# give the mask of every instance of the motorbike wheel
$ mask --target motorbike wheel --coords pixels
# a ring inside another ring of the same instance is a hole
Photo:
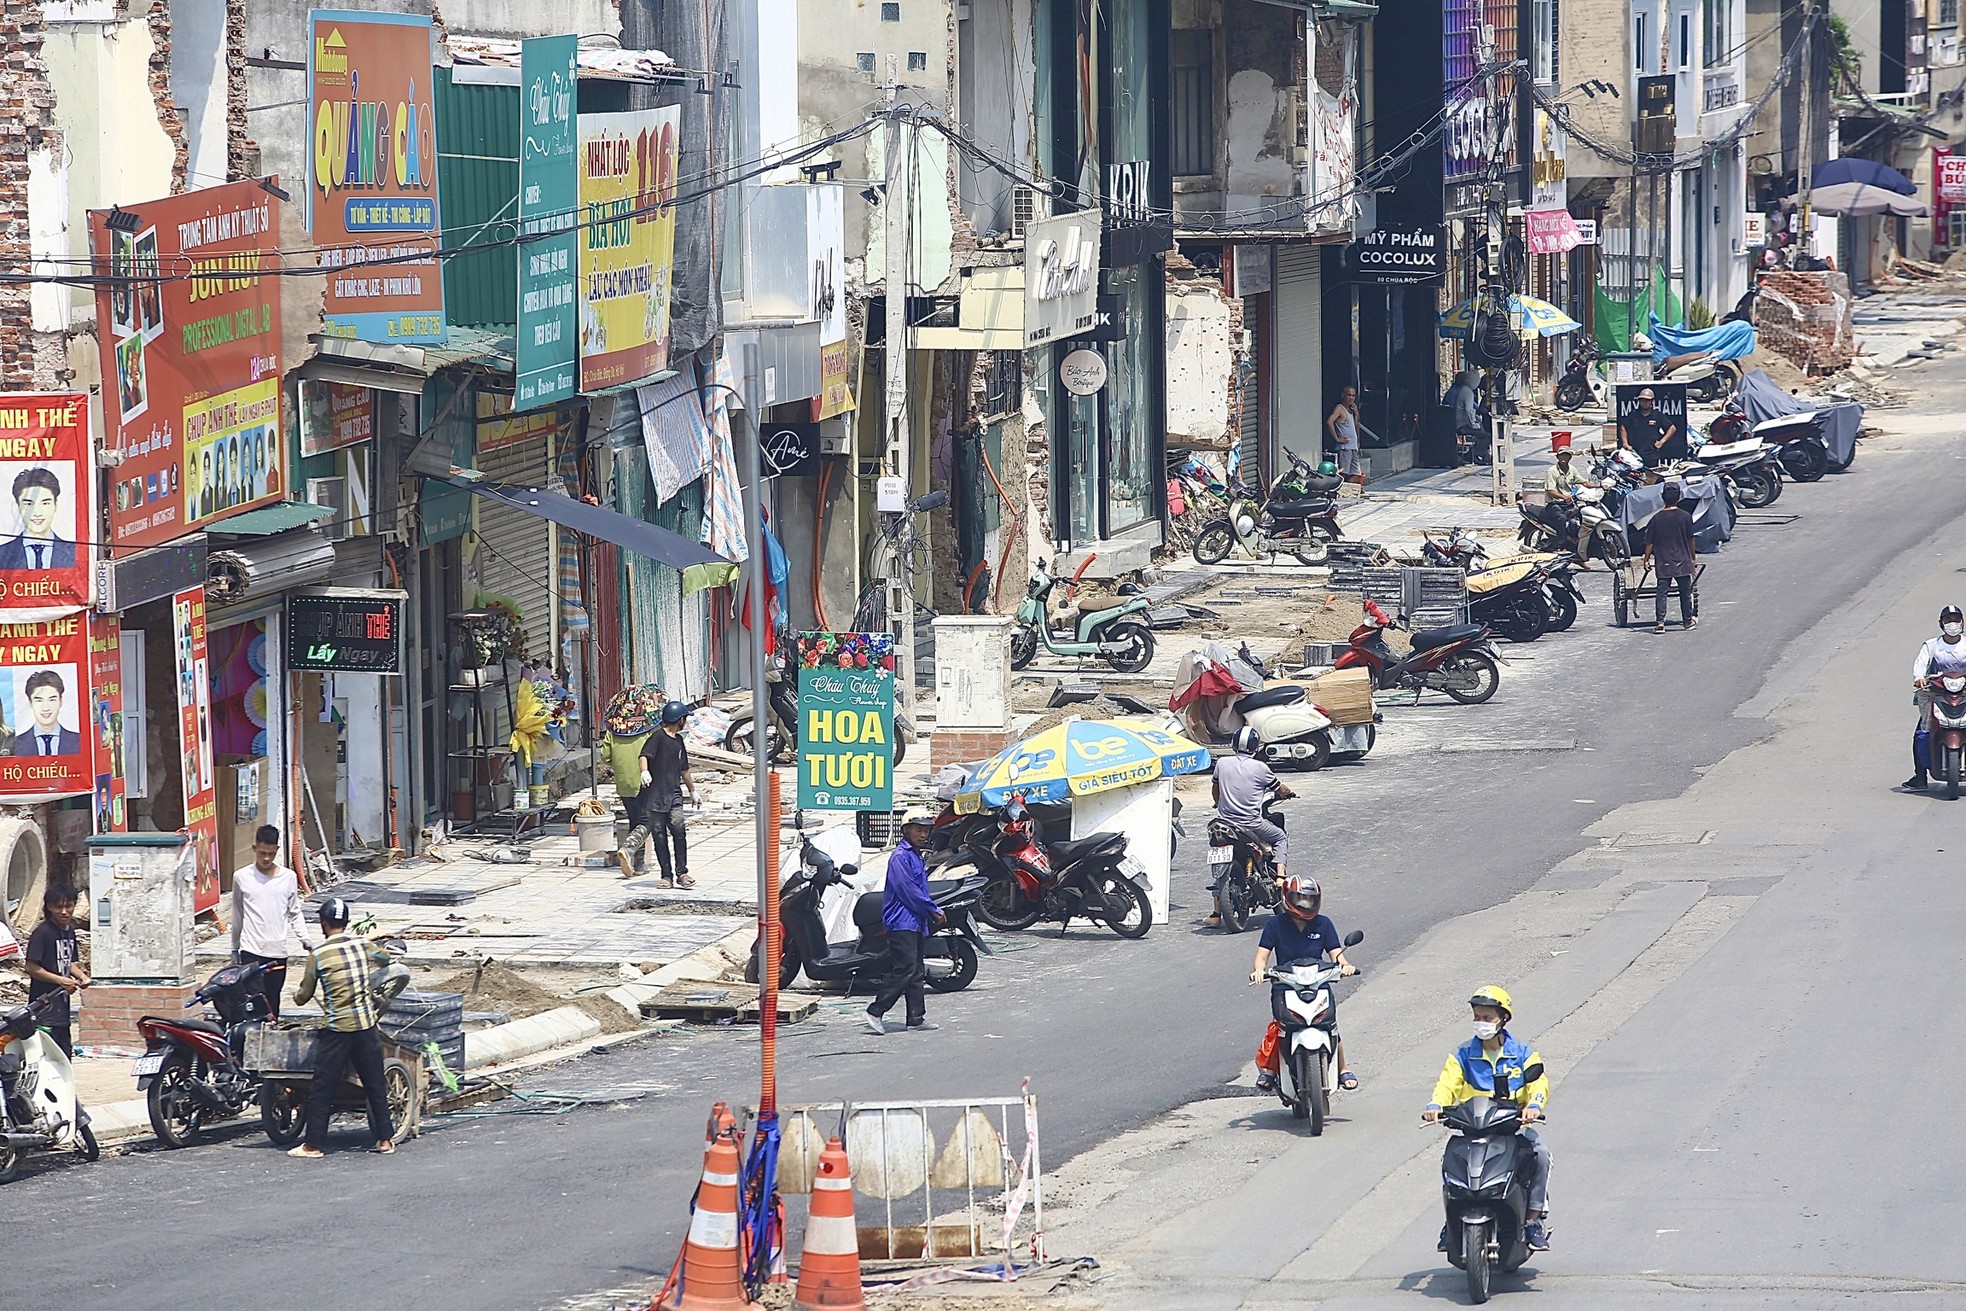
[[[1512,643],[1525,644],[1537,640],[1548,630],[1551,616],[1548,606],[1539,595],[1524,596],[1495,620],[1493,626],[1497,634]]]
[[[1546,599],[1552,611],[1548,632],[1566,632],[1574,625],[1579,613],[1577,598],[1566,588],[1556,587],[1547,592]]]
[[[1718,374],[1711,374],[1707,377],[1690,381],[1687,386],[1687,397],[1689,401],[1703,404],[1711,404],[1718,396],[1721,389],[1721,382]]]
[[[1216,907],[1221,927],[1229,933],[1240,933],[1247,927],[1249,915],[1249,896],[1242,869],[1232,868],[1221,876],[1215,894]]]
[[[982,890],[976,909],[977,916],[993,928],[1008,931],[1024,930],[1037,923],[1042,916],[1043,906],[1027,898],[1015,878],[1007,874],[990,880]]]
[[[100,1159],[101,1148],[91,1126],[83,1123],[79,1128],[77,1136],[76,1154],[83,1162],[92,1163]]]
[[[1576,411],[1581,409],[1590,401],[1591,393],[1587,382],[1578,378],[1567,378],[1559,382],[1555,394],[1555,403],[1558,408],[1567,411]]]
[[[1614,524],[1605,524],[1594,534],[1593,541],[1598,556],[1611,568],[1618,569],[1629,563],[1631,556],[1629,541],[1623,528]]]
[[[1151,906],[1143,889],[1131,879],[1121,874],[1104,876],[1098,885],[1102,899],[1100,918],[1119,936],[1132,940],[1143,938],[1151,928],[1153,920]]]
[[[956,967],[951,974],[941,977],[930,976],[926,981],[929,990],[939,993],[948,993],[962,990],[973,982],[978,972],[979,959],[974,945],[965,938],[956,937],[949,940],[949,953]]]
[[[1457,702],[1467,705],[1482,704],[1493,696],[1499,685],[1499,669],[1493,659],[1484,652],[1469,651],[1451,658],[1442,665],[1442,672],[1463,675],[1475,679],[1475,685],[1472,689],[1456,688],[1442,688],[1446,695]]]
[[[201,1135],[206,1111],[188,1089],[194,1075],[191,1061],[181,1052],[173,1052],[147,1091],[147,1104],[150,1123],[156,1138],[167,1148],[176,1149],[191,1146]]]
[[[1009,645],[1010,655],[1010,665],[1013,670],[1021,670],[1029,666],[1035,658],[1039,647],[1039,637],[1036,631],[1028,626],[1021,625],[1012,632]]]
[[[800,968],[798,956],[788,943],[781,944],[779,989],[789,988],[797,976]],[[754,942],[745,970],[744,981],[756,985],[762,980],[759,963],[760,945]]]
[[[738,755],[752,755],[755,749],[752,717],[750,711],[743,711],[734,716],[725,736],[724,743],[725,750]],[[768,748],[773,759],[777,758],[785,749],[784,735],[774,722],[768,729]]]
[[[260,1095],[261,1125],[269,1140],[275,1147],[290,1147],[300,1142],[304,1132],[305,1094],[298,1085],[270,1080],[261,1084]]]
[[[1780,493],[1780,486],[1763,468],[1747,467],[1735,471],[1731,476],[1738,494],[1739,505],[1747,509],[1761,509],[1773,503]]]
[[[1825,448],[1818,442],[1811,440],[1789,442],[1784,446],[1779,459],[1789,476],[1802,483],[1812,483],[1824,477],[1828,471],[1829,461]]]
[[[1295,1086],[1291,1107],[1293,1117],[1301,1120],[1311,1115],[1312,1102],[1309,1092],[1311,1078],[1309,1052],[1305,1049],[1300,1049],[1290,1055],[1293,1082]],[[1314,1134],[1321,1131],[1321,1124],[1313,1130]]]
[[[1115,671],[1123,673],[1136,673],[1145,669],[1152,661],[1155,651],[1155,640],[1151,631],[1142,624],[1127,621],[1116,623],[1105,629],[1099,640],[1103,643],[1119,644],[1122,649],[1107,654],[1103,657]]]
[[[1227,558],[1235,543],[1235,536],[1229,521],[1223,517],[1210,521],[1199,530],[1191,553],[1197,562],[1204,565],[1216,564]]]
[[[25,1149],[12,1146],[0,1140],[0,1187],[12,1182],[18,1177],[25,1154]]]
[[[1948,799],[1958,799],[1960,786],[1962,751],[1947,749],[1942,752],[1944,773]]]
[[[1467,1228],[1464,1233],[1464,1240],[1468,1246],[1466,1252],[1466,1267],[1467,1287],[1470,1300],[1477,1305],[1487,1303],[1491,1294],[1491,1270],[1489,1248],[1489,1237],[1493,1221]]]
[[[1329,560],[1329,543],[1322,538],[1308,537],[1294,545],[1291,552],[1300,564],[1312,567],[1325,565]]]
[[[1310,1131],[1312,1136],[1321,1136],[1328,1116],[1329,1108],[1329,1097],[1326,1083],[1330,1053],[1322,1049],[1310,1054],[1307,1063],[1305,1091],[1309,1104]]]

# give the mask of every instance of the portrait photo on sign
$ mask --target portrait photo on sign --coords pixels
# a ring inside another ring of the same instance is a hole
[[[78,697],[84,692],[77,666],[71,663],[40,666],[14,666],[0,671],[0,704],[4,704],[13,734],[11,753],[15,756],[75,756],[85,751],[87,745],[81,733]]]
[[[67,461],[51,464],[0,460],[0,556],[0,570],[67,569],[77,567],[77,509],[73,493],[74,465]]]
[[[144,363],[144,337],[138,333],[118,343],[115,350],[118,404],[122,420],[127,422],[143,414],[147,409],[148,399]]]
[[[134,240],[130,234],[111,231],[111,284],[110,297],[113,338],[119,339],[135,333],[137,329],[136,289],[134,282]]]
[[[145,340],[152,340],[163,331],[162,288],[158,279],[161,272],[157,234],[154,228],[137,235],[135,249],[136,296],[138,324]]]

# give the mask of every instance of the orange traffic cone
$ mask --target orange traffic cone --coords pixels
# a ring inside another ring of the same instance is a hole
[[[706,1126],[705,1149],[707,1153],[719,1138],[734,1135],[735,1119],[727,1103],[719,1099],[714,1104]]]
[[[733,1136],[719,1136],[709,1147],[689,1231],[680,1260],[681,1276],[674,1289],[657,1304],[666,1311],[739,1311],[756,1305],[745,1294],[740,1271],[738,1202],[739,1160]]]
[[[831,1137],[822,1153],[812,1187],[810,1208],[792,1311],[865,1311],[849,1162],[840,1139]]]

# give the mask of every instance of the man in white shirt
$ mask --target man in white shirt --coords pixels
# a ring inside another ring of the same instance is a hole
[[[274,825],[261,825],[254,834],[254,862],[234,874],[231,941],[233,961],[238,964],[262,964],[265,989],[272,1015],[278,1018],[289,953],[289,934],[307,944],[296,873],[278,863],[280,832]]]

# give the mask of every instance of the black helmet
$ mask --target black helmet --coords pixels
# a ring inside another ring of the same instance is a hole
[[[352,911],[348,902],[338,897],[328,897],[321,902],[318,913],[319,923],[324,927],[330,924],[345,925],[352,919]]]
[[[673,700],[665,704],[661,712],[661,722],[664,726],[683,722],[688,719],[690,711],[687,705],[680,700]]]
[[[1947,605],[1940,613],[1939,621],[1941,625],[1950,622],[1966,622],[1966,616],[1962,616],[1961,608],[1954,605]]]

